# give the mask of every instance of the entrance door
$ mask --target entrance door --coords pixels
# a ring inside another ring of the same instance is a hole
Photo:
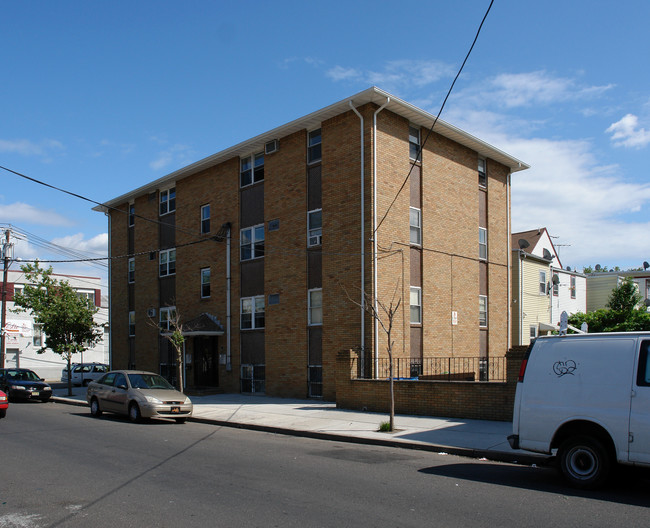
[[[194,385],[197,387],[218,387],[218,338],[213,336],[196,336],[193,343],[194,347],[193,369],[194,371]]]
[[[20,368],[20,353],[19,349],[7,349],[5,359],[5,366],[8,368]]]
[[[629,444],[629,458],[631,462],[642,462],[650,465],[650,340],[645,340],[641,343],[639,360],[637,364],[637,369],[634,391],[631,401],[630,430],[632,440]]]

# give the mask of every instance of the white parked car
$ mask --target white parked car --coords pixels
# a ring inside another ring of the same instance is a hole
[[[512,448],[550,454],[557,453],[562,473],[573,486],[586,489],[598,487],[605,482],[612,468],[617,463],[650,468],[650,332],[629,332],[539,337],[532,343],[523,362],[516,390],[513,418],[513,433],[508,439]]]
[[[110,370],[109,369],[108,365],[97,363],[85,363],[81,364],[73,363],[71,366],[71,377],[73,385],[80,385],[87,386],[90,382],[98,379]],[[68,371],[67,367],[62,370],[61,381],[68,383]]]

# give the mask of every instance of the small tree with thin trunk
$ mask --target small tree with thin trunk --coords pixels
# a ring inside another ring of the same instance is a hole
[[[81,296],[65,281],[58,281],[52,277],[52,268],[42,269],[38,262],[34,265],[28,264],[21,267],[28,283],[23,290],[14,296],[15,312],[31,312],[37,323],[41,325],[46,338],[46,344],[37,351],[40,355],[49,349],[66,359],[68,374],[68,395],[72,395],[71,362],[73,354],[83,351],[98,342],[103,336],[100,325],[93,320],[97,309],[89,300]]]
[[[176,354],[177,375],[178,385],[178,390],[183,392],[184,387],[183,364],[184,366],[183,356],[184,344],[186,339],[184,333],[187,330],[181,321],[181,317],[178,311],[174,309],[170,312],[166,321],[168,328],[163,327],[162,324],[158,324],[151,317],[149,320],[150,324],[160,330],[160,335],[166,339],[172,346]]]
[[[393,295],[393,299],[387,304],[367,293],[363,291],[364,301],[363,305],[352,299],[343,286],[341,285],[350,301],[363,309],[370,314],[373,319],[377,321],[386,335],[387,341],[387,351],[389,359],[389,385],[390,407],[389,430],[394,432],[394,420],[395,410],[394,395],[393,352],[394,342],[392,339],[392,333],[393,325],[401,303],[401,297],[395,300],[395,296],[398,289],[398,284]]]

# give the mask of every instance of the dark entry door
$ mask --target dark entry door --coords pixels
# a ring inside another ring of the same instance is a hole
[[[213,336],[198,336],[194,338],[194,385],[198,387],[215,387],[219,386],[218,379],[218,338]]]

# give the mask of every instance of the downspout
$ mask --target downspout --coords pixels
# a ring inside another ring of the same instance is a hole
[[[373,118],[373,178],[372,182],[373,188],[373,301],[375,314],[378,314],[377,292],[378,288],[378,275],[377,271],[378,255],[378,233],[376,232],[377,226],[377,116],[390,102],[390,97],[387,97],[387,101],[374,113]],[[373,319],[374,325],[373,339],[374,361],[374,377],[378,378],[379,371],[378,360],[378,323],[376,315]]]
[[[519,277],[520,281],[519,302],[519,312],[520,310],[519,319],[519,343],[520,347],[523,343],[523,263],[524,255],[522,250],[519,250],[518,258],[519,264]]]
[[[361,274],[360,278],[361,284],[360,288],[361,292],[360,305],[361,305],[360,342],[361,347],[360,352],[361,377],[363,378],[365,373],[365,191],[364,172],[365,168],[364,143],[364,118],[353,105],[352,100],[349,100],[349,106],[360,119],[360,157],[361,161],[360,178],[360,215],[361,219],[360,232],[361,254]]]
[[[109,336],[108,340],[109,354],[109,366],[112,371],[113,367],[112,358],[112,352],[113,348],[112,343],[112,338],[113,334],[112,329],[112,272],[111,245],[112,234],[111,223],[111,217],[106,210],[104,213],[107,217],[108,221],[108,257],[109,255],[108,264],[108,314]],[[100,300],[100,306],[101,304],[101,298]]]
[[[511,239],[511,222],[510,201],[511,179],[511,173],[508,173],[507,178],[506,201],[507,227],[507,297],[507,305],[508,309],[507,314],[507,350],[510,350],[512,343],[512,338],[511,334],[512,328],[512,308],[511,304],[512,300],[512,295],[511,290],[512,286],[511,281],[511,262],[512,258]]]
[[[226,371],[230,372],[232,370],[231,357],[231,225],[229,222],[221,226],[227,229],[226,240],[226,342],[227,349],[226,354]]]

